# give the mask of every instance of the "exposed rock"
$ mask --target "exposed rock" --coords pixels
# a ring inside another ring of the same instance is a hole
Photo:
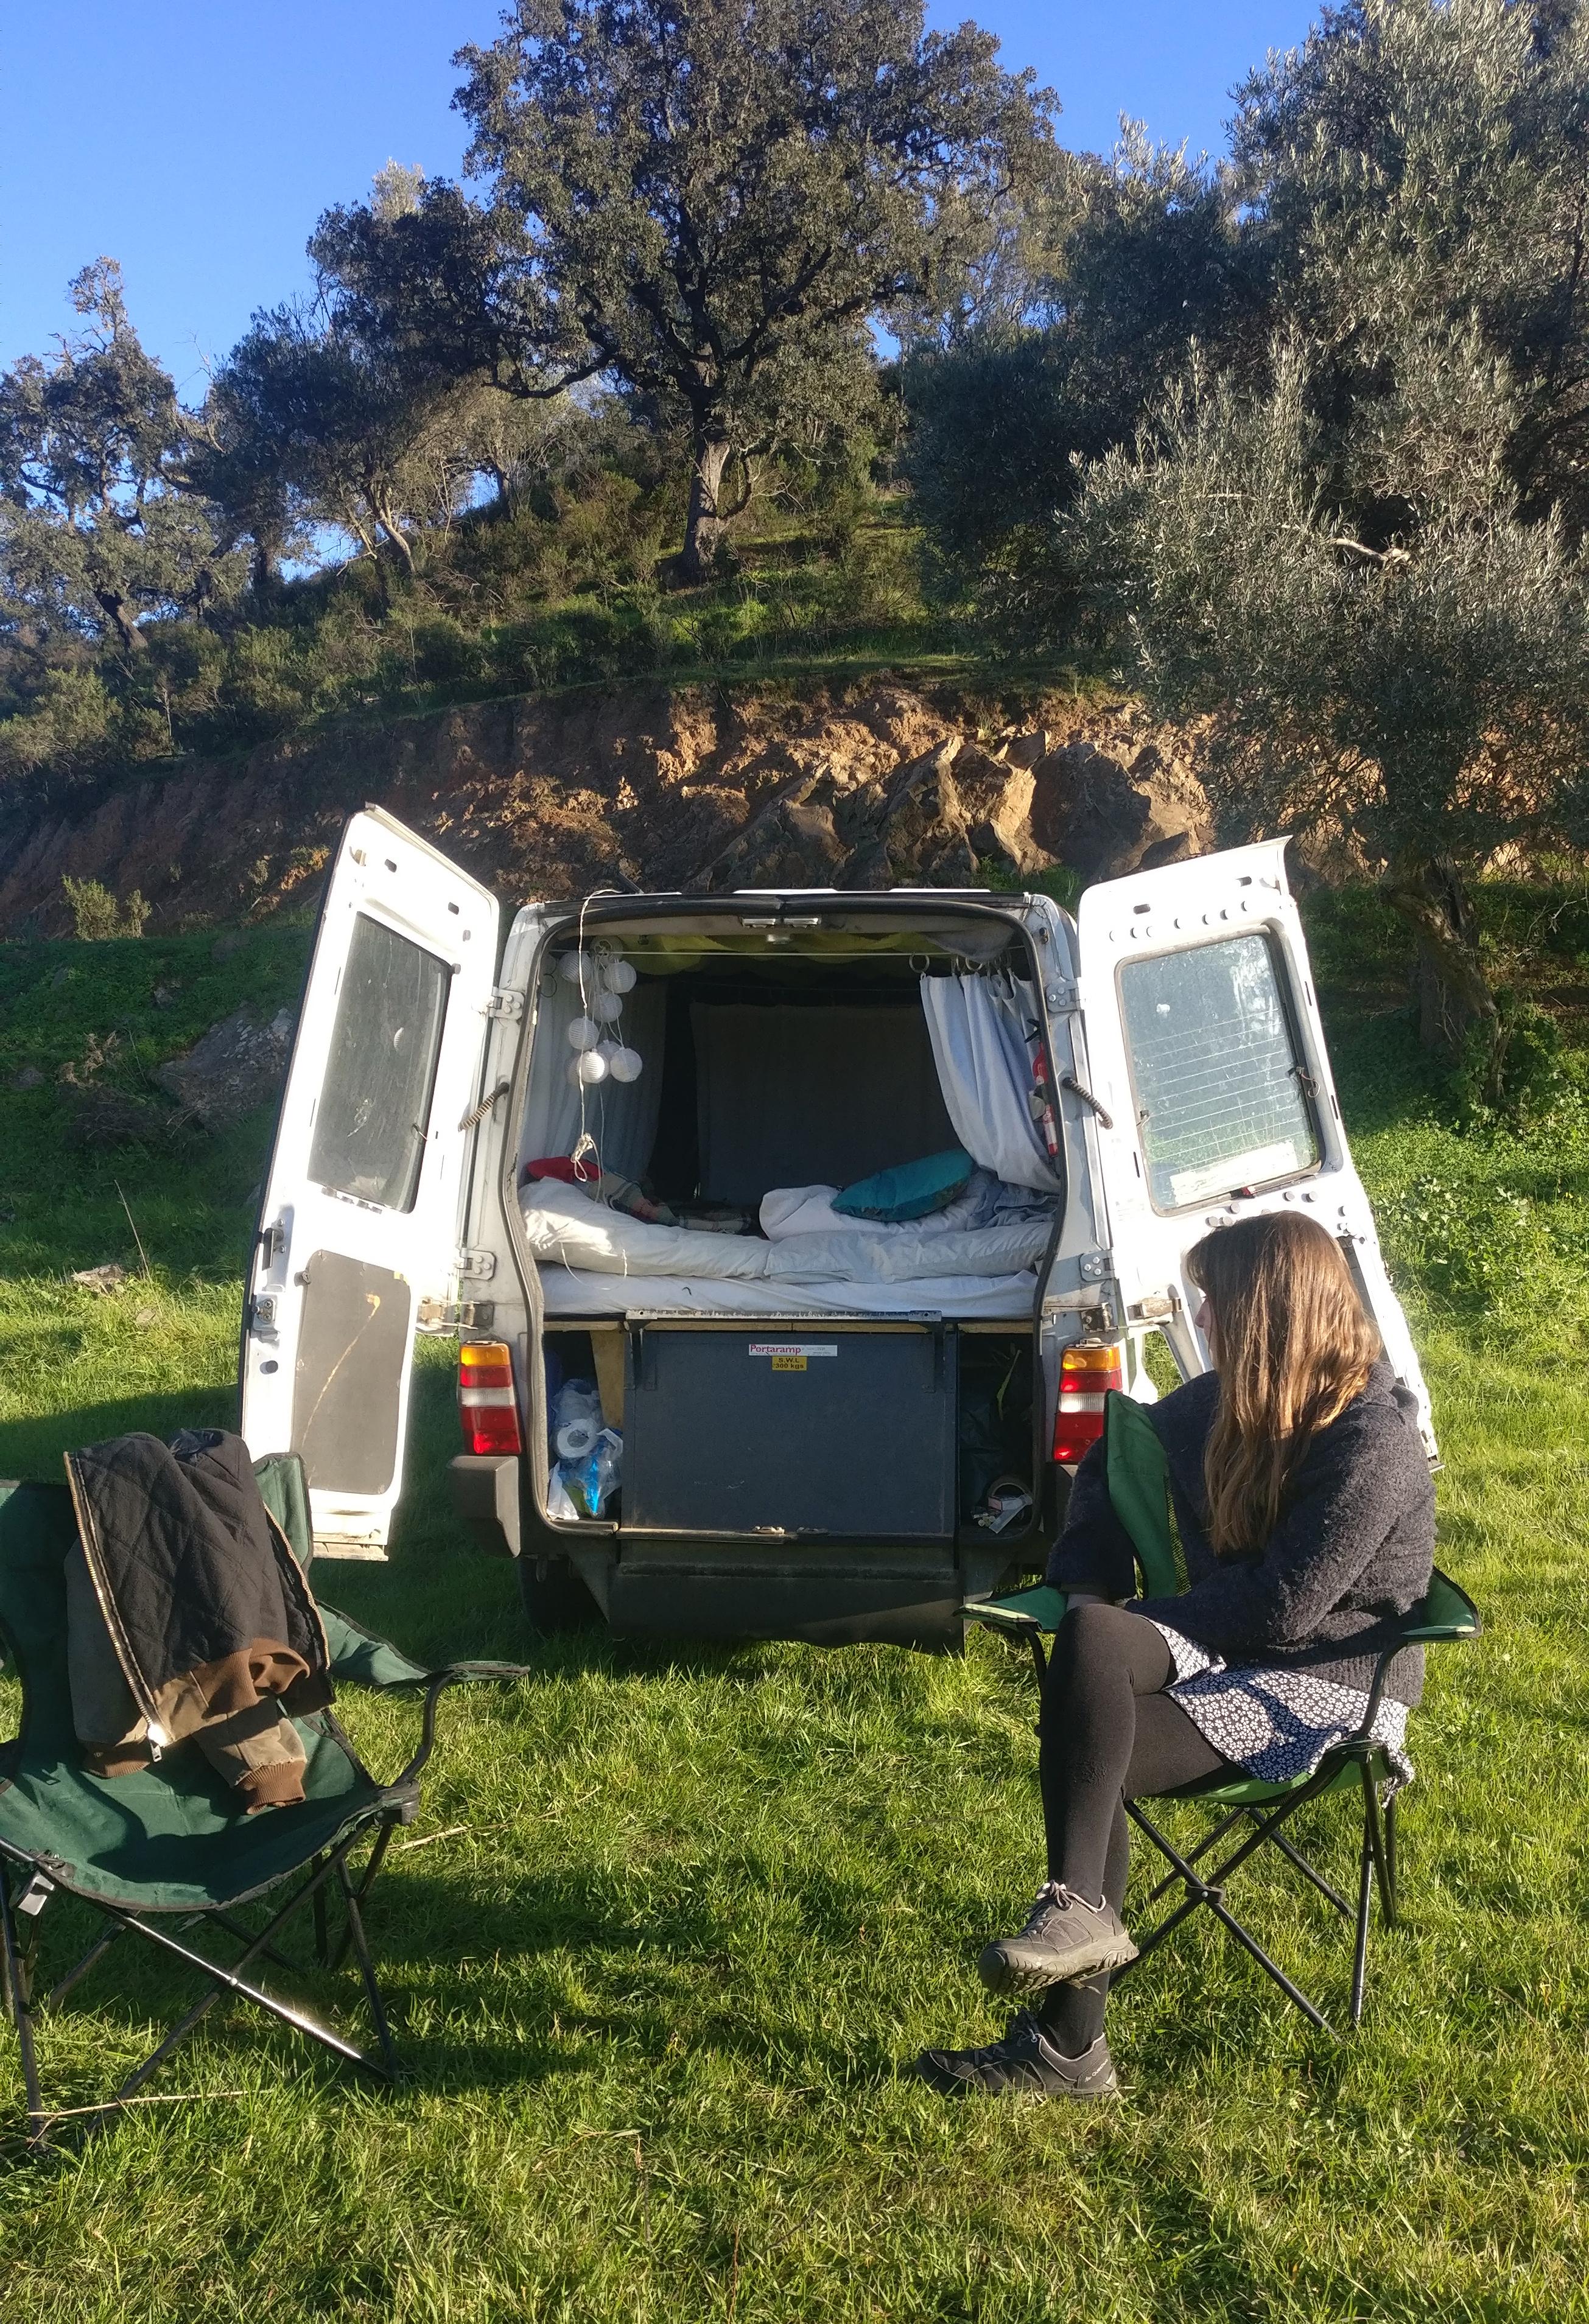
[[[1046,728],[1039,727],[1031,732],[1015,736],[1003,746],[1004,755],[1011,766],[1021,769],[1031,769],[1057,745],[1059,737]]]
[[[1049,868],[1054,859],[1038,844],[1030,824],[1036,781],[1031,770],[1038,758],[1016,757],[1021,737],[1002,761],[972,743],[956,755],[953,776],[968,824],[968,839],[980,863],[992,859],[1002,871],[1026,875]],[[1046,742],[1046,731],[1029,739]]]
[[[235,930],[221,934],[210,946],[211,960],[217,964],[223,964],[234,957],[245,947],[248,940],[246,932]]]
[[[968,836],[968,822],[955,772],[960,755],[956,738],[949,738],[908,769],[890,798],[879,837],[894,884],[963,887],[976,882],[978,863]]]
[[[262,1024],[246,1004],[208,1031],[185,1056],[171,1059],[156,1069],[155,1080],[204,1128],[216,1132],[228,1128],[274,1097],[283,1077],[291,1043],[293,1019],[283,1009],[267,1024]]]
[[[1034,767],[1030,825],[1037,842],[1089,881],[1120,877],[1136,869],[1206,852],[1215,843],[1212,823],[1202,788],[1186,766],[1166,759],[1152,742],[1137,749],[1129,762],[1083,737],[1049,752]]]
[[[129,1143],[148,1142],[162,1136],[169,1120],[163,1110],[112,1086],[97,1085],[70,1087],[65,1137],[69,1147],[105,1151]]]
[[[709,892],[722,893],[737,889],[830,886],[836,884],[848,851],[836,830],[830,803],[814,798],[822,778],[814,774],[797,784],[753,819],[707,867],[698,883]]]
[[[38,1088],[43,1084],[45,1077],[38,1068],[30,1065],[23,1068],[13,1077],[12,1087],[18,1092],[27,1092]]]
[[[335,724],[262,746],[240,761],[184,761],[176,772],[119,783],[67,819],[57,812],[8,824],[0,844],[0,935],[32,918],[45,935],[69,927],[60,877],[98,878],[157,897],[151,927],[196,928],[311,902],[346,811],[374,800],[493,887],[510,908],[526,898],[577,898],[599,886],[709,891],[767,885],[980,884],[988,865],[1008,878],[1033,877],[1058,859],[1092,878],[1132,867],[1161,844],[1196,851],[1213,843],[1206,805],[1195,775],[1199,737],[1152,725],[1132,704],[1055,695],[1023,726],[982,742],[971,737],[971,710],[928,701],[885,673],[855,688],[682,688],[647,684],[457,706],[434,716]],[[215,959],[235,958],[249,936],[236,926],[213,939]]]

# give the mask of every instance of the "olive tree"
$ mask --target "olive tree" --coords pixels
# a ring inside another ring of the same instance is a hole
[[[1144,426],[1086,468],[1076,508],[1051,532],[1053,586],[1083,590],[1121,624],[1143,688],[1164,713],[1215,712],[1227,744],[1214,777],[1225,819],[1259,830],[1329,821],[1354,839],[1419,938],[1423,1035],[1434,1046],[1480,1046],[1492,1092],[1502,1069],[1503,1037],[1478,953],[1468,882],[1500,844],[1558,840],[1577,828],[1588,715],[1589,580],[1581,543],[1589,509],[1589,318],[1582,255],[1589,198],[1589,133],[1583,99],[1589,41],[1577,14],[1542,23],[1506,0],[1363,0],[1326,16],[1305,46],[1246,84],[1235,130],[1247,238],[1262,251],[1272,290],[1263,346],[1221,369],[1196,355]]]
[[[1318,416],[1318,381],[1299,339],[1277,344],[1268,391],[1248,394],[1196,364],[1131,447],[1117,447],[1090,469],[1067,532],[1071,566],[1124,617],[1139,683],[1166,714],[1213,713],[1220,735],[1207,782],[1227,829],[1326,828],[1355,843],[1419,939],[1421,1029],[1428,1045],[1458,1050],[1477,1036],[1492,1097],[1502,1066],[1500,1024],[1480,961],[1466,880],[1501,844],[1557,840],[1577,817],[1572,789],[1589,742],[1589,573],[1563,521],[1529,522],[1495,451],[1517,410],[1505,372],[1472,333],[1400,346],[1396,385],[1343,441]],[[1365,503],[1402,511],[1395,536],[1376,545],[1360,519]]]
[[[1001,308],[982,306],[968,330],[915,338],[905,350],[901,382],[911,424],[903,459],[920,517],[939,556],[963,573],[977,576],[1001,631],[1052,619],[1052,569],[1041,551],[1054,513],[1074,499],[1083,462],[1127,439],[1196,342],[1233,363],[1265,312],[1259,255],[1240,233],[1239,205],[1229,174],[1150,141],[1141,124],[1127,120],[1111,156],[1075,156],[1039,194],[1039,233],[1025,237],[1028,272]]]

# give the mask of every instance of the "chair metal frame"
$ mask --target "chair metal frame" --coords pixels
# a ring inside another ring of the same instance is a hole
[[[414,1821],[420,1806],[420,1776],[434,1748],[438,1702],[446,1687],[463,1680],[523,1676],[521,1665],[459,1664],[426,1675],[420,1746],[399,1776],[351,1810],[346,1826],[295,1869],[309,1873],[257,1932],[237,1920],[234,1912],[294,1877],[292,1869],[222,1904],[139,1913],[81,1886],[62,1858],[24,1851],[0,1839],[0,1976],[18,2041],[27,2103],[28,2146],[36,2152],[51,2145],[53,2127],[71,2115],[87,2137],[106,2126],[225,1996],[244,1999],[389,2086],[402,2073],[362,1913],[396,1830]],[[58,2112],[44,2107],[34,2031],[123,1937],[134,1934],[208,1980],[209,1987],[104,2103]],[[276,1938],[305,1904],[312,1906],[315,1962],[336,1970],[353,1950],[379,2047],[377,2059],[243,1974],[262,1958],[291,1970],[304,1967],[277,1950]],[[59,1895],[76,1895],[110,1923],[70,1969],[41,1997],[34,1994],[41,1919],[47,1905]],[[180,1941],[182,1934],[211,1923],[244,1946],[229,1964]],[[327,1710],[312,1719],[366,1776],[361,1760],[334,1714]],[[325,1902],[333,1884],[341,1895],[346,1925],[333,1955]],[[355,1874],[349,1855],[374,1828],[371,1855]],[[179,1935],[160,1923],[174,1920]],[[25,1941],[18,1923],[30,1923]]]
[[[1436,1567],[1427,1596],[1401,1618],[1396,1638],[1378,1657],[1363,1721],[1355,1732],[1327,1750],[1312,1774],[1283,1785],[1265,1784],[1256,1778],[1220,1775],[1166,1796],[1228,1805],[1230,1811],[1191,1849],[1182,1853],[1137,1801],[1124,1801],[1126,1814],[1170,1868],[1144,1901],[1151,1908],[1179,1886],[1182,1899],[1141,1941],[1136,1957],[1111,1978],[1112,1987],[1141,1966],[1179,1926],[1199,1910],[1208,1910],[1312,2024],[1327,2034],[1335,2032],[1324,2012],[1240,1921],[1225,1901],[1226,1883],[1266,1844],[1272,1843],[1353,1928],[1353,1964],[1349,2008],[1353,2028],[1362,2024],[1372,1911],[1376,1893],[1384,1925],[1396,1925],[1398,1907],[1397,1794],[1381,1794],[1390,1775],[1384,1752],[1372,1734],[1392,1662],[1410,1644],[1468,1641],[1483,1632],[1478,1610],[1459,1586]],[[1355,1902],[1349,1899],[1310,1862],[1283,1828],[1306,1807],[1332,1792],[1359,1788],[1363,1816]],[[1020,1630],[1028,1637],[1040,1691],[1048,1674],[1044,1619],[1020,1618],[1020,1597],[1054,1596],[1036,1590],[984,1606],[968,1601],[965,1614],[1008,1635]],[[1243,1824],[1252,1825],[1238,1845],[1206,1871],[1203,1860]],[[1430,1608],[1437,1589],[1456,1600],[1464,1612],[1461,1621]],[[1260,1794],[1245,1800],[1231,1797],[1244,1789]]]

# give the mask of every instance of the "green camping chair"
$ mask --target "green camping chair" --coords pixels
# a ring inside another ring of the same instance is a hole
[[[121,1937],[133,1933],[204,1977],[209,1987],[102,2107],[73,2110],[93,2129],[134,2095],[224,1995],[250,2000],[341,2058],[393,2080],[398,2064],[360,1911],[398,1826],[412,1821],[420,1804],[420,1775],[433,1748],[438,1697],[455,1680],[524,1675],[516,1665],[470,1663],[429,1672],[326,1606],[320,1608],[337,1682],[424,1692],[420,1742],[406,1768],[387,1784],[368,1774],[331,1711],[295,1721],[308,1755],[303,1803],[248,1816],[199,1751],[178,1748],[144,1771],[107,1780],[87,1772],[74,1730],[68,1673],[64,1561],[77,1536],[71,1500],[64,1484],[0,1484],[0,1640],[20,1677],[23,1700],[20,1733],[0,1748],[0,1964],[22,2055],[31,2144],[44,2145],[57,2117],[42,2107],[33,2031]],[[287,1967],[276,1941],[302,1905],[312,1907],[317,1960],[328,1960],[326,1897],[334,1886],[341,1896],[346,1924],[333,1966],[355,1952],[381,2052],[378,2061],[250,1979],[262,1958]],[[46,1993],[34,1993],[40,1920],[60,1893],[91,1904],[107,1925],[84,1957]],[[302,1564],[311,1554],[302,1465],[291,1456],[257,1465],[263,1495]],[[237,1918],[238,1911],[291,1882],[291,1892],[257,1932]],[[226,1962],[188,1941],[199,1928],[229,1936],[243,1950]],[[374,1843],[360,1870],[350,1868],[352,1852],[366,1839]]]
[[[1135,1800],[1125,1802],[1126,1812],[1170,1869],[1144,1902],[1150,1909],[1178,1886],[1181,1899],[1141,1941],[1137,1956],[1113,1981],[1138,1968],[1192,1913],[1207,1908],[1315,2025],[1332,2031],[1323,2012],[1230,1910],[1225,1884],[1259,1850],[1270,1844],[1348,1921],[1355,1932],[1349,2013],[1354,2027],[1362,2019],[1372,1902],[1377,1887],[1383,1920],[1394,1926],[1397,1906],[1397,1796],[1381,1797],[1390,1769],[1370,1733],[1393,1658],[1407,1645],[1472,1640],[1481,1633],[1479,1615],[1464,1591],[1436,1568],[1426,1597],[1400,1620],[1395,1639],[1378,1658],[1362,1727],[1326,1753],[1314,1773],[1273,1784],[1244,1775],[1185,1788],[1173,1795],[1218,1811],[1218,1821],[1183,1855]],[[1140,1405],[1116,1391],[1105,1399],[1105,1462],[1110,1499],[1135,1549],[1144,1597],[1178,1596],[1187,1584],[1170,1523],[1168,1470],[1162,1446]],[[1313,1801],[1339,1793],[1360,1801],[1363,1821],[1355,1903],[1348,1899],[1302,1854],[1285,1827]],[[965,1603],[964,1618],[1030,1643],[1040,1686],[1048,1672],[1044,1638],[1056,1631],[1067,1605],[1063,1592],[1042,1584],[1000,1599]],[[1243,1825],[1245,1834],[1209,1868],[1206,1860]]]

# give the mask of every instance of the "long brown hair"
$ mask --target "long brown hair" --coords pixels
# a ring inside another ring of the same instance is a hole
[[[1221,1382],[1218,1406],[1204,1459],[1208,1536],[1216,1555],[1228,1556],[1260,1551],[1273,1530],[1314,1434],[1331,1424],[1363,1388],[1381,1350],[1378,1332],[1365,1314],[1341,1249],[1320,1223],[1298,1213],[1283,1212],[1244,1219],[1206,1236],[1187,1255],[1187,1275],[1211,1303],[1212,1350]]]

